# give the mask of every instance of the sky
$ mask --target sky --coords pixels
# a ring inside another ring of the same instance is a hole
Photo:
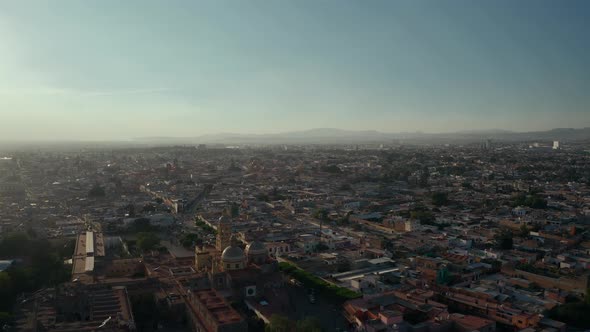
[[[110,140],[160,136],[189,137],[218,133],[274,133],[320,128],[335,128],[355,130],[446,132],[485,129],[528,131],[564,127],[590,127],[590,1],[502,0],[357,0],[158,0],[49,0],[0,0],[0,140]]]

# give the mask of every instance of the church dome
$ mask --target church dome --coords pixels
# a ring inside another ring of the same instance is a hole
[[[244,253],[242,249],[238,247],[234,246],[230,246],[230,247],[225,248],[222,253],[221,258],[222,262],[227,263],[238,263],[243,261],[244,259]]]
[[[253,255],[266,255],[267,253],[267,249],[265,245],[261,242],[257,241],[252,242],[246,246],[246,253],[248,256]]]

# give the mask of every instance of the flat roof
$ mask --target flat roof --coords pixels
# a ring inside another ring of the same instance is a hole
[[[78,237],[76,246],[74,256],[85,256],[86,254],[86,238],[85,234],[79,234]]]
[[[470,330],[477,330],[485,326],[493,323],[494,321],[487,319],[475,316],[469,315],[456,314],[452,314],[451,319],[466,328]]]
[[[94,255],[94,234],[95,233],[87,231],[89,232],[86,232],[86,254],[89,255]]]
[[[371,264],[375,264],[375,265],[379,264],[390,263],[394,263],[394,261],[387,257],[380,257],[382,258],[377,258],[369,260],[368,262]]]
[[[216,320],[219,325],[222,325],[241,321],[242,317],[214,290],[203,290],[194,292],[194,294],[198,299],[207,309],[210,313],[212,317]]]
[[[85,272],[90,272],[94,271],[94,267],[95,263],[94,256],[87,256],[85,260]]]
[[[104,244],[103,233],[98,232],[94,232],[94,256],[101,257],[101,256],[105,256],[105,248]]]
[[[72,258],[72,265],[73,263],[72,274],[74,275],[81,274],[85,272],[85,258],[87,257],[79,256],[78,257]]]

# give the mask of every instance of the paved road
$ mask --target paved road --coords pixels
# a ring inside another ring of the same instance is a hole
[[[167,248],[170,253],[177,257],[190,257],[194,255],[194,252],[188,250],[180,246],[175,245],[173,244],[169,241],[163,240],[165,241],[161,241],[161,244]]]

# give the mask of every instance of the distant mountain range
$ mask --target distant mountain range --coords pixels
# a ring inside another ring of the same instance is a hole
[[[375,143],[393,143],[397,142],[422,144],[435,143],[459,143],[480,142],[487,139],[506,142],[529,141],[590,141],[590,128],[558,128],[546,131],[524,132],[515,132],[497,129],[489,130],[474,130],[449,133],[430,133],[414,132],[388,133],[371,130],[358,131],[329,128],[318,128],[309,130],[272,134],[241,134],[225,133],[199,136],[195,137],[147,137],[134,139],[138,142],[152,144],[265,144],[352,144]]]

